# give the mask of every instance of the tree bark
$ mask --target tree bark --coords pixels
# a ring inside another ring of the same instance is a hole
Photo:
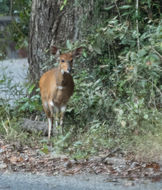
[[[29,44],[29,48],[28,52],[29,52],[28,58],[29,66],[29,72],[31,81],[37,84],[38,81],[42,73],[41,72],[43,67],[48,64],[49,66],[51,63],[49,57],[49,50],[50,46],[54,44],[57,46],[61,47],[65,46],[66,41],[69,40],[73,41],[79,38],[79,34],[78,23],[80,15],[81,10],[73,5],[74,0],[69,0],[61,12],[60,8],[63,2],[62,0],[32,0],[32,8],[30,22]]]

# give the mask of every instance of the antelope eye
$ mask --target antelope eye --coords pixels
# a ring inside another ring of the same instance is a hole
[[[62,63],[66,61],[62,60],[61,60]]]

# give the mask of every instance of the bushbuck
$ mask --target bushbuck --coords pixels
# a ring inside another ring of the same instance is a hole
[[[74,90],[74,83],[73,78],[70,73],[72,69],[73,62],[73,58],[81,54],[82,49],[81,47],[71,52],[60,54],[58,48],[52,45],[51,49],[51,53],[59,57],[59,65],[56,67],[44,73],[40,79],[39,83],[41,98],[44,110],[48,120],[48,139],[50,139],[51,135],[51,131],[53,127],[53,122],[55,118],[56,128],[59,124],[60,125],[62,130],[63,123],[63,119],[67,103],[69,99],[72,95]]]

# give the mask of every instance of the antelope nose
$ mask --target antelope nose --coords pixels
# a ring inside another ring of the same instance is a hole
[[[67,72],[68,70],[68,73],[71,73],[71,68],[68,68]]]

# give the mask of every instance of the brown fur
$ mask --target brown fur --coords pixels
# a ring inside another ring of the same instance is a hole
[[[60,68],[58,67],[55,68],[50,70],[43,74],[43,75],[40,80],[39,84],[40,88],[42,102],[46,102],[53,101],[54,105],[58,107],[56,108],[59,108],[64,105],[66,105],[69,99],[73,93],[74,89],[74,84],[73,79],[71,75],[67,73],[62,74]],[[48,109],[44,107],[44,110],[48,117],[52,117],[51,112],[50,114],[50,110],[49,106]],[[63,89],[59,89],[56,87],[61,86],[63,87]]]

